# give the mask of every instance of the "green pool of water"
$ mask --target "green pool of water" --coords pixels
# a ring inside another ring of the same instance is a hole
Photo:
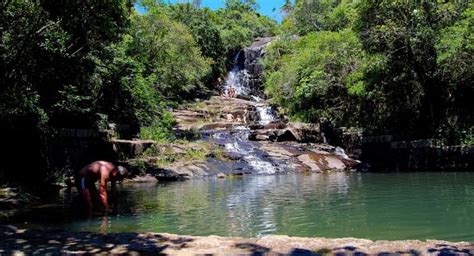
[[[125,186],[120,189],[121,202],[118,215],[111,216],[107,219],[99,218],[91,220],[71,219],[55,222],[56,227],[74,231],[138,232],[145,231],[172,233],[187,235],[209,235],[255,237],[272,234],[282,234],[291,236],[336,238],[341,237],[352,237],[378,240],[423,239],[438,239],[452,241],[474,241],[474,173],[337,173],[333,174],[258,176],[229,179],[208,179],[166,184]]]

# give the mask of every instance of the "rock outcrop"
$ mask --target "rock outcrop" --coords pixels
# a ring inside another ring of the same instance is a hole
[[[251,140],[262,141],[275,141],[279,142],[288,141],[294,141],[302,143],[322,143],[323,139],[321,135],[319,124],[315,123],[314,124],[308,123],[293,123],[291,122],[287,124],[278,124],[270,125],[259,127],[252,127],[254,128],[250,137]]]
[[[113,139],[111,142],[113,146],[114,151],[118,153],[122,158],[134,158],[142,154],[149,148],[155,144],[155,142],[150,140],[126,140]]]
[[[346,149],[348,155],[366,163],[366,168],[370,170],[383,171],[472,171],[474,166],[474,146],[444,146],[442,142],[430,139],[424,140],[404,140],[391,135],[369,136],[365,136],[360,132],[350,132],[343,128],[338,128],[331,131],[328,137],[329,143],[340,146]]]
[[[178,138],[192,138],[221,148],[225,152],[219,159],[212,154],[206,154],[206,159],[181,159],[182,152],[171,150],[172,155],[164,159],[159,157],[142,157],[138,163],[145,163],[147,171],[159,180],[180,180],[199,177],[214,176],[224,177],[228,175],[257,174],[271,174],[289,172],[318,172],[352,170],[358,163],[342,156],[336,152],[336,148],[326,145],[320,145],[323,141],[319,124],[314,124],[291,122],[279,116],[277,108],[264,100],[261,76],[263,71],[260,60],[265,53],[265,48],[276,38],[259,38],[251,45],[238,53],[235,60],[235,65],[230,72],[224,85],[225,93],[220,96],[214,96],[204,100],[200,100],[172,111],[176,121],[175,131]],[[155,155],[167,155],[163,150],[158,150]],[[229,94],[229,89],[235,93]],[[128,150],[134,152],[138,150]]]
[[[266,37],[264,38],[257,38],[255,42],[250,46],[243,49],[244,54],[239,56],[242,58],[238,60],[239,64],[246,70],[246,78],[244,82],[246,83],[246,87],[251,89],[249,94],[264,98],[263,91],[263,87],[262,76],[263,68],[260,61],[265,54],[265,48],[274,40],[278,37]]]

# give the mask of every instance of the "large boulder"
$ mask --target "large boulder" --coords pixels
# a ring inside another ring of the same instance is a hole
[[[114,139],[116,140],[111,140],[111,142],[113,146],[114,151],[119,155],[124,158],[134,158],[144,153],[146,149],[150,148],[155,142],[150,140],[124,140]]]
[[[321,135],[321,132],[319,123],[309,123],[293,122],[289,122],[287,130],[289,130],[298,142],[306,142],[319,143],[323,142],[323,139]]]

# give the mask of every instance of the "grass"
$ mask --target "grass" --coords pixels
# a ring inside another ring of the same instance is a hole
[[[159,142],[168,142],[174,140],[174,134],[171,132],[175,122],[174,118],[172,113],[168,111],[164,111],[160,119],[155,120],[151,125],[145,127],[141,127],[140,132],[140,138],[147,140],[153,140]]]
[[[164,167],[176,162],[188,162],[205,161],[209,157],[220,159],[224,159],[226,154],[224,148],[214,144],[207,142],[203,141],[199,141],[193,142],[183,140],[179,140],[172,143],[161,144],[157,144],[149,148],[143,153],[142,157],[154,159],[154,164],[160,167]],[[181,150],[179,150],[172,148],[177,148]]]

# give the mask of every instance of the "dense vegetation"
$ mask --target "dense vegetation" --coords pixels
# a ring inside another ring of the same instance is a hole
[[[48,171],[79,167],[84,162],[55,162],[54,157],[61,149],[51,147],[63,128],[92,130],[109,136],[136,137],[159,140],[167,140],[174,120],[166,109],[209,93],[230,67],[233,56],[257,37],[278,35],[279,39],[270,44],[263,63],[266,94],[290,116],[305,121],[328,120],[332,125],[350,127],[372,134],[390,134],[405,138],[437,138],[448,144],[474,144],[474,104],[470,101],[474,96],[474,4],[469,1],[449,1],[287,0],[282,8],[285,18],[281,25],[258,13],[256,0],[225,0],[225,7],[216,11],[198,6],[200,1],[171,5],[159,0],[65,1],[4,0],[0,4],[0,138],[4,145],[0,153],[5,160],[0,168],[0,177],[4,175],[46,181],[55,177]],[[145,12],[136,12],[135,4],[141,5]],[[27,158],[27,161],[14,161],[19,157]]]
[[[282,25],[280,39],[271,46],[264,63],[265,69],[266,93],[277,103],[281,104],[288,114],[305,121],[329,120],[335,126],[353,127],[371,134],[392,134],[406,139],[421,138],[437,138],[448,144],[473,143],[474,107],[470,99],[474,98],[474,4],[467,1],[394,1],[390,0],[374,1],[328,0],[314,1],[298,0],[287,2],[282,9],[287,15]]]
[[[192,4],[167,5],[162,1],[139,1],[146,11],[140,14],[133,8],[135,1],[127,0],[97,1],[47,1],[7,0],[0,4],[0,133],[5,146],[0,153],[4,158],[0,173],[36,181],[55,177],[46,171],[64,167],[64,163],[55,163],[52,158],[61,149],[51,148],[59,130],[64,128],[87,129],[102,132],[113,130],[126,131],[112,136],[139,136],[156,139],[166,139],[173,120],[165,108],[212,91],[216,78],[224,76],[228,65],[227,56],[232,56],[237,50],[253,41],[254,37],[272,35],[276,29],[276,23],[256,12],[255,1],[228,0],[224,9],[215,11]],[[28,158],[19,164],[14,158]],[[83,163],[69,163],[77,168]]]

